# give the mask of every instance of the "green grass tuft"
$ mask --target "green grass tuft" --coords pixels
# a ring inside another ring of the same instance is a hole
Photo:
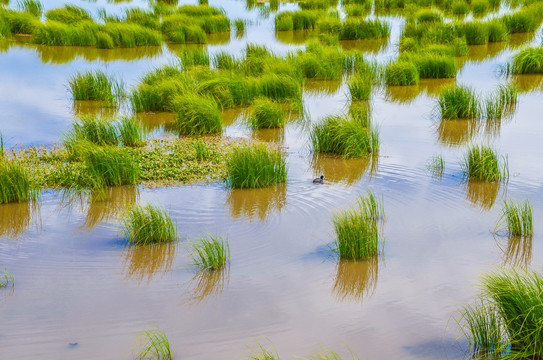
[[[166,335],[160,330],[147,330],[142,333],[135,346],[135,349],[139,348],[139,352],[136,356],[137,360],[155,359],[158,360],[173,360],[173,354],[171,350],[169,341]]]
[[[13,288],[15,284],[15,282],[13,274],[6,269],[4,269],[2,274],[0,274],[0,289],[2,288],[6,288],[9,286],[11,286]]]
[[[397,61],[386,66],[385,73],[385,81],[387,85],[397,86],[414,85],[419,82],[419,73],[417,67],[413,63],[405,61]]]
[[[202,270],[219,270],[230,260],[230,251],[228,242],[222,239],[222,237],[209,235],[208,237],[203,237],[198,239],[192,243],[192,251],[191,255],[194,265],[198,266]]]
[[[132,185],[138,182],[140,175],[140,171],[134,159],[126,149],[113,147],[98,147],[90,145],[81,145],[83,149],[80,149],[88,174],[91,187],[97,189],[103,188],[107,186],[111,186]]]
[[[365,259],[380,253],[382,246],[382,240],[379,231],[378,221],[384,217],[384,210],[381,202],[377,200],[369,190],[366,196],[358,198],[358,207],[353,209],[344,210],[336,214],[333,219],[333,223],[336,235],[336,249],[341,259],[358,260]]]
[[[498,182],[507,175],[507,166],[503,164],[503,169],[499,163],[498,156],[495,150],[488,146],[484,145],[474,145],[468,148],[467,152],[464,156],[463,163],[463,169],[468,179],[472,179],[493,182]]]
[[[0,204],[8,203],[19,202],[35,199],[38,194],[37,190],[30,178],[27,170],[16,161],[12,161],[0,160]]]
[[[22,11],[27,12],[38,18],[42,16],[43,10],[43,5],[40,1],[36,0],[21,0],[17,2],[18,8]]]
[[[533,222],[532,207],[528,200],[521,202],[515,202],[511,200],[504,200],[500,219],[498,220],[498,224],[496,225],[496,229],[502,228],[511,236],[529,236],[533,235]]]
[[[78,73],[70,78],[69,83],[69,87],[72,93],[74,100],[95,100],[104,101],[110,104],[116,104],[124,94],[123,84],[111,76],[106,74],[102,71],[89,72],[83,73]]]
[[[236,188],[259,188],[285,182],[287,177],[287,171],[286,160],[279,150],[270,149],[262,144],[253,144],[251,145],[244,145],[234,148],[227,162],[227,176],[231,187]]]
[[[443,175],[445,163],[443,157],[440,155],[436,155],[431,157],[427,164],[428,169],[432,174],[433,176],[440,177]]]
[[[283,127],[285,123],[285,115],[283,110],[278,103],[273,101],[266,98],[259,98],[254,101],[253,106],[253,110],[249,118],[249,121],[253,129],[274,128]]]
[[[222,123],[220,117],[219,109],[217,104],[213,99],[202,97],[197,95],[187,94],[174,100],[173,107],[176,113],[176,128],[179,133],[183,135],[217,134],[222,132]]]
[[[525,74],[539,74],[543,73],[543,48],[537,47],[539,48],[527,48],[522,50],[515,55],[514,55],[511,66],[511,72],[516,75]]]
[[[481,111],[478,99],[476,95],[472,89],[464,86],[454,85],[456,86],[449,87],[442,91],[439,96],[438,103],[441,116],[442,119],[477,119],[481,116]]]
[[[485,104],[486,108],[486,116],[487,120],[501,120],[504,116],[511,115],[515,111],[518,100],[518,91],[515,85],[511,83],[503,85],[499,85],[498,90],[487,99]]]
[[[169,242],[177,240],[177,230],[172,220],[166,212],[155,206],[149,204],[144,206],[140,205],[132,207],[127,213],[124,218],[122,232],[128,242],[128,245],[146,245]]]
[[[314,126],[310,136],[314,152],[336,154],[347,158],[354,157],[359,157],[365,155],[371,155],[379,151],[379,135],[376,129],[370,127],[354,118],[348,118],[336,116],[329,116],[321,123]]]
[[[373,80],[371,76],[365,75],[355,75],[349,79],[348,84],[349,90],[351,97],[351,101],[365,100],[370,100],[373,84]]]
[[[119,121],[117,125],[119,133],[119,138],[123,146],[136,147],[143,146],[145,142],[145,132],[142,124],[131,117],[122,117]]]

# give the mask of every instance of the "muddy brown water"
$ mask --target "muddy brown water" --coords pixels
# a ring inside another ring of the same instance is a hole
[[[37,204],[0,204],[0,266],[11,270],[16,281],[14,290],[0,289],[0,341],[1,359],[128,359],[140,331],[159,327],[167,334],[177,359],[242,359],[258,341],[266,345],[272,343],[283,358],[303,357],[327,347],[347,356],[350,349],[362,359],[463,359],[463,342],[451,316],[476,293],[479,276],[501,266],[519,266],[540,269],[543,259],[538,223],[543,216],[542,76],[524,76],[513,79],[522,91],[515,115],[499,124],[482,124],[471,121],[441,122],[435,118],[435,95],[452,81],[424,81],[413,87],[377,89],[370,104],[383,144],[377,158],[347,160],[310,154],[307,127],[326,115],[348,110],[347,88],[341,81],[309,81],[304,88],[304,102],[311,119],[305,122],[291,121],[284,129],[253,132],[242,121],[243,109],[224,111],[225,136],[251,137],[281,144],[287,149],[289,170],[287,184],[258,190],[230,190],[222,183],[154,189],[124,187],[110,190],[106,201],[94,201],[82,196],[66,197],[60,192],[45,191]],[[8,147],[56,142],[68,127],[74,114],[111,111],[91,102],[72,103],[64,85],[75,71],[102,69],[122,77],[130,87],[150,68],[174,60],[174,46],[106,51],[93,49],[41,47],[12,39],[0,46],[0,127]],[[334,238],[330,218],[369,189],[383,197],[386,214],[384,255],[357,263],[339,261],[329,249]],[[179,244],[132,249],[124,246],[119,218],[130,204],[150,202],[166,208],[176,222],[182,235]],[[505,80],[497,72],[522,45],[536,43],[540,33],[514,36],[510,43],[469,48],[471,53],[458,61],[462,68],[455,82],[470,85],[483,95]],[[239,54],[247,42],[264,43],[281,53],[302,46],[307,33],[274,35],[272,21],[236,0],[221,3],[231,18],[242,17],[251,20],[242,39],[223,37],[207,46],[211,53],[224,49]],[[464,149],[471,142],[489,142],[508,158],[511,177],[506,185],[486,184],[463,181],[460,163]],[[534,207],[535,235],[530,239],[509,239],[492,234],[504,197],[529,198]],[[197,272],[187,254],[190,240],[209,233],[228,237],[232,255],[230,265],[224,271],[209,274]],[[401,24],[400,18],[389,18],[393,25],[391,40],[348,43],[343,47],[359,46],[370,56],[383,61],[394,56]],[[172,114],[138,115],[154,136],[167,136]],[[446,169],[442,177],[434,177],[425,166],[434,154],[443,154]],[[115,11],[122,5],[80,3],[91,10],[99,5]],[[327,184],[313,185],[311,179],[324,174]]]

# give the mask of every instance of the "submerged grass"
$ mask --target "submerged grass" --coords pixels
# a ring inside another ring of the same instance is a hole
[[[528,200],[521,202],[517,202],[510,200],[504,200],[500,218],[496,226],[496,229],[504,229],[508,235],[515,236],[529,236],[533,235],[533,222],[532,207]]]
[[[127,240],[129,245],[146,245],[169,242],[177,240],[177,230],[172,220],[166,212],[155,206],[150,204],[143,206],[135,206],[130,209],[123,220],[123,234]]]
[[[382,240],[379,231],[378,221],[384,217],[384,210],[381,202],[377,200],[370,191],[366,196],[358,198],[358,207],[354,209],[343,210],[334,216],[333,223],[336,235],[336,241],[335,245],[341,259],[361,260],[379,254],[382,246]]]
[[[16,161],[4,161],[0,160],[0,204],[25,201],[35,199],[38,194],[36,187],[32,181],[26,168]]]
[[[364,123],[359,121],[355,118],[351,118],[336,116],[329,116],[322,122],[313,127],[310,135],[313,151],[323,153],[330,153],[340,155],[347,158],[368,155],[378,152],[379,148],[379,136],[378,132],[375,128],[369,127]]]
[[[433,176],[440,177],[443,175],[445,164],[443,157],[440,155],[435,155],[430,158],[430,159],[427,164],[427,166],[429,170],[432,174]]]
[[[230,251],[228,242],[220,236],[207,235],[207,237],[203,237],[198,239],[192,243],[192,251],[191,255],[194,265],[198,266],[202,270],[220,270],[230,260]]]
[[[160,330],[147,330],[141,334],[135,346],[135,350],[137,349],[136,359],[139,360],[153,359],[158,360],[173,360],[173,354],[171,350],[169,341],[166,335]]]
[[[541,340],[543,333],[543,325],[541,321],[543,317],[543,276],[535,271],[511,270],[500,270],[484,276],[481,283],[481,292],[478,305],[464,307],[460,314],[459,323],[469,344],[469,349],[475,358],[526,359],[538,359],[543,358],[543,344]]]
[[[13,274],[6,269],[4,269],[2,274],[0,274],[0,289],[2,288],[6,288],[9,286],[11,286],[13,288],[15,284],[15,282]]]
[[[287,170],[286,161],[280,150],[271,149],[263,144],[252,144],[250,145],[244,145],[234,148],[227,161],[227,176],[231,187],[236,188],[259,188],[285,182],[287,177]]]
[[[503,168],[499,163],[498,156],[495,150],[489,146],[485,145],[473,145],[468,148],[463,160],[463,169],[468,179],[472,179],[493,182],[498,182],[507,176],[507,163],[503,164]]]
[[[515,111],[518,100],[518,90],[514,84],[509,83],[500,85],[494,94],[490,95],[486,100],[485,105],[486,109],[486,116],[487,120],[500,120],[505,116],[512,115]]]

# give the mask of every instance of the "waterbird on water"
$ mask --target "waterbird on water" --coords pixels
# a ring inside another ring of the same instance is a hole
[[[321,174],[320,178],[315,178],[313,181],[314,184],[322,184],[324,181],[324,176],[322,175]]]

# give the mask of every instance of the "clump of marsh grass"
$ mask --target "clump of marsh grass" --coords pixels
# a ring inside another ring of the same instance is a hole
[[[192,243],[192,251],[191,255],[194,265],[198,266],[202,270],[219,270],[230,260],[230,251],[228,242],[220,236],[216,236],[208,235],[210,236],[200,238]]]
[[[103,188],[107,186],[111,186],[132,185],[138,182],[140,174],[140,170],[131,154],[125,148],[107,147],[96,147],[88,143],[81,145],[80,149],[88,175],[91,187],[97,189]]]
[[[471,145],[468,149],[463,159],[463,169],[468,179],[493,182],[498,182],[507,176],[507,161],[501,167],[500,165],[497,153],[494,149],[487,145]]]
[[[527,48],[520,51],[514,56],[511,64],[509,69],[509,72],[515,75],[526,74],[538,74],[543,73],[543,48],[538,47],[534,48]]]
[[[43,12],[43,5],[40,1],[36,0],[21,0],[17,2],[17,4],[19,9],[25,12],[27,12],[31,14],[36,17],[41,17],[41,16]]]
[[[504,200],[503,206],[501,211],[501,215],[496,226],[496,229],[504,229],[509,236],[529,236],[533,235],[533,224],[532,207],[528,200],[521,202],[517,202],[510,200]]]
[[[476,119],[480,118],[481,112],[479,101],[477,96],[473,90],[469,87],[454,85],[456,86],[449,87],[442,91],[438,99],[438,103],[440,114],[442,119]]]
[[[63,141],[67,149],[69,150],[73,149],[76,145],[82,141],[86,141],[100,146],[109,145],[117,145],[119,141],[119,137],[115,123],[110,120],[92,116],[84,116],[75,120],[72,124],[72,128],[64,137]]]
[[[237,18],[239,19],[234,20],[234,26],[237,32],[239,32],[243,33],[245,29],[245,22],[243,19]]]
[[[417,67],[413,63],[406,61],[397,61],[386,66],[385,73],[385,81],[387,85],[400,86],[413,85],[418,83],[420,78],[419,73]]]
[[[427,169],[431,172],[433,176],[440,177],[443,175],[445,163],[443,157],[440,155],[435,155],[430,158],[430,159],[427,164]]]
[[[543,344],[540,337],[543,332],[543,326],[540,320],[543,316],[543,276],[535,271],[513,270],[501,270],[484,276],[481,283],[481,294],[476,306],[465,306],[460,312],[460,316],[457,320],[469,344],[469,349],[475,358],[487,357],[507,359],[538,359],[543,357]]]
[[[253,103],[253,110],[249,118],[250,125],[254,129],[270,128],[274,128],[283,127],[285,123],[285,115],[283,110],[278,103],[266,98],[257,98]]]
[[[510,83],[503,85],[499,85],[497,91],[488,98],[487,98],[485,106],[487,120],[501,120],[504,116],[511,115],[515,111],[518,100],[518,90],[514,84]]]
[[[262,344],[258,343],[255,349],[252,349],[252,351],[251,355],[249,355],[248,359],[251,360],[279,360],[280,358],[275,348],[269,349],[263,346]]]
[[[136,120],[132,117],[122,117],[119,121],[117,125],[119,134],[119,138],[124,146],[133,147],[138,147],[142,146],[145,142],[145,132],[142,124]]]
[[[347,158],[368,155],[378,152],[379,148],[379,135],[376,129],[370,127],[354,118],[350,118],[337,116],[329,116],[321,123],[313,127],[310,137],[314,152],[338,154]]]
[[[177,114],[175,124],[179,133],[183,135],[191,135],[214,134],[222,132],[222,124],[218,106],[215,100],[200,96],[187,94],[174,100],[173,108]]]
[[[188,69],[194,66],[200,65],[207,66],[210,64],[210,60],[209,55],[206,49],[203,49],[188,47],[182,49],[178,54],[181,59],[182,64],[184,69]]]
[[[95,100],[104,101],[110,104],[117,104],[124,94],[123,85],[121,82],[99,70],[94,72],[78,73],[70,78],[69,83],[69,87],[72,93],[74,100]]]
[[[147,330],[142,332],[136,344],[134,349],[138,351],[136,358],[138,360],[154,359],[159,360],[173,360],[173,354],[171,350],[169,341],[165,333],[160,330]]]
[[[4,273],[0,274],[0,288],[6,288],[9,286],[11,286],[13,288],[15,284],[15,282],[13,274],[6,269],[4,268],[3,272]]]
[[[354,75],[348,82],[349,92],[353,101],[364,100],[370,100],[373,84],[373,80],[371,76],[363,75]]]
[[[172,220],[166,212],[155,206],[149,204],[144,206],[141,205],[132,207],[127,213],[123,221],[123,233],[128,242],[128,245],[145,245],[169,242],[177,240],[177,230]]]
[[[380,253],[382,245],[382,240],[379,231],[378,221],[384,217],[384,210],[381,201],[377,200],[371,192],[368,192],[366,196],[360,196],[358,199],[358,208],[344,210],[336,214],[333,219],[333,223],[336,235],[335,246],[338,253],[341,259],[358,260],[365,259]]]
[[[234,148],[227,161],[227,176],[230,186],[234,188],[259,188],[285,182],[287,177],[287,170],[286,161],[280,150],[271,149],[263,144],[253,144],[251,145],[244,145]]]
[[[210,150],[206,143],[200,139],[196,139],[192,144],[193,150],[194,148],[195,158],[198,160],[204,160],[210,158],[211,154]]]
[[[25,201],[35,199],[38,194],[38,190],[31,180],[28,172],[22,165],[15,161],[0,161],[0,204]]]

